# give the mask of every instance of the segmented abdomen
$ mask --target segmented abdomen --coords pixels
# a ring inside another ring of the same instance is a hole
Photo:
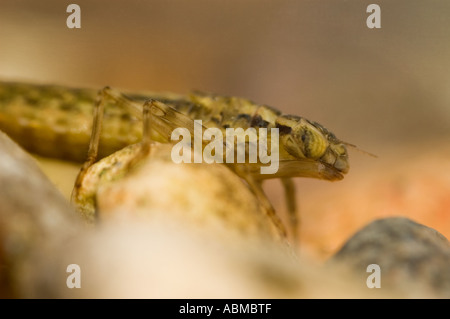
[[[0,82],[0,129],[6,133],[24,148],[39,155],[80,162],[85,161],[92,128],[93,110],[97,94],[96,90],[86,89],[71,89],[58,86],[38,85]],[[108,104],[105,110],[105,119],[103,123],[102,134],[100,145],[100,157],[105,156],[125,146],[139,141],[142,135],[142,125],[125,111]]]

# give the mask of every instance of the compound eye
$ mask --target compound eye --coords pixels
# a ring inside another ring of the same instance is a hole
[[[307,125],[302,128],[300,134],[300,138],[302,142],[305,156],[309,158],[316,159],[321,157],[325,152],[328,146],[328,143],[325,137],[311,125]]]

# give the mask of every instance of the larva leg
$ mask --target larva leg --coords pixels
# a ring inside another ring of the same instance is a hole
[[[237,175],[244,179],[261,204],[262,204],[266,211],[268,216],[272,221],[276,227],[279,231],[281,236],[285,238],[287,237],[286,229],[276,213],[272,205],[263,190],[262,185],[262,181],[254,178],[251,174],[247,174],[245,169],[247,165],[243,164],[238,164],[231,167]]]
[[[152,120],[151,111],[152,105],[154,104],[154,100],[147,100],[143,106],[143,135],[140,150],[129,163],[128,165],[130,168],[143,159],[149,154],[152,142],[151,135]]]
[[[264,207],[269,217],[273,222],[279,231],[282,236],[286,238],[287,234],[286,229],[281,220],[280,220],[273,207],[263,190],[261,182],[253,180],[252,178],[244,178],[247,182],[250,188]]]
[[[115,105],[125,107],[133,113],[138,118],[142,118],[142,107],[125,97],[120,93],[113,90],[108,87],[105,87],[99,91],[94,108],[92,131],[90,138],[89,147],[86,161],[83,164],[78,175],[77,176],[71,197],[73,202],[77,197],[82,182],[88,169],[96,162],[98,155],[99,144],[104,112],[106,102],[109,100],[115,101]]]
[[[290,221],[290,225],[292,234],[293,242],[295,243],[298,241],[300,221],[298,216],[296,199],[295,186],[293,179],[289,178],[280,178],[284,189],[285,195],[286,206]]]

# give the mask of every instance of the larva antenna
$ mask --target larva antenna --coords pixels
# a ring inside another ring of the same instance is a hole
[[[378,156],[372,153],[366,151],[359,148],[355,145],[347,142],[341,141],[340,141],[341,143],[354,149],[358,151],[363,154],[370,156],[374,158],[378,158]]]

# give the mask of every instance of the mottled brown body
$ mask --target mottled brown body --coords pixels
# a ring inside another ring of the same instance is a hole
[[[296,216],[295,189],[291,177],[310,177],[328,180],[340,180],[349,168],[346,145],[321,125],[298,116],[286,115],[271,107],[257,104],[243,98],[197,93],[186,96],[170,94],[122,94],[109,88],[104,88],[98,92],[88,89],[73,89],[59,86],[55,86],[0,82],[0,128],[29,151],[45,156],[80,162],[86,160],[75,182],[72,199],[77,199],[82,191],[82,182],[90,167],[99,159],[129,145],[142,141],[143,148],[136,157],[136,161],[148,152],[150,140],[166,143],[171,141],[171,132],[178,127],[186,128],[195,136],[193,120],[201,120],[204,128],[218,127],[224,134],[227,128],[242,129],[241,134],[248,128],[278,129],[279,139],[269,143],[278,143],[278,170],[271,174],[260,174],[261,163],[227,164],[232,171],[245,180],[282,234],[286,236],[286,232],[264,192],[261,184],[264,179],[280,178],[285,189],[287,206],[291,221],[293,234],[297,237],[298,220]]]

